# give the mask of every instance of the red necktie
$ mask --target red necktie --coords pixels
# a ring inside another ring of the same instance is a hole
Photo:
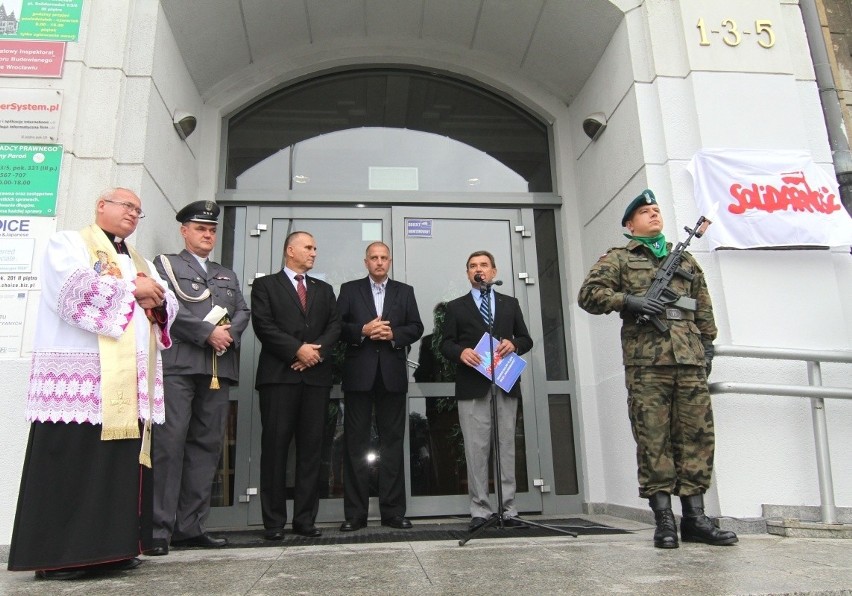
[[[303,311],[306,311],[307,298],[307,294],[306,287],[304,283],[304,277],[301,273],[293,277],[297,280],[297,292]]]

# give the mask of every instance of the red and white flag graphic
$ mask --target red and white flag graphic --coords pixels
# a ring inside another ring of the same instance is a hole
[[[837,183],[833,176],[815,164],[806,151],[775,151],[740,149],[704,149],[697,152],[687,167],[694,180],[694,193],[699,212],[714,222],[705,236],[713,249],[721,246],[739,248],[810,245],[829,246],[852,245],[852,220],[840,201]]]

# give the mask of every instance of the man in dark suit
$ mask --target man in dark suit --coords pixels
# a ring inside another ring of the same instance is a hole
[[[314,525],[318,509],[321,454],[326,417],[332,383],[333,349],[340,334],[340,323],[332,286],[305,274],[313,267],[317,251],[313,236],[302,231],[291,233],[285,241],[283,271],[254,280],[251,296],[253,330],[262,346],[256,372],[256,388],[259,392],[262,431],[260,464],[261,470],[260,487],[262,514],[267,540],[282,540],[287,519],[286,500],[286,467],[291,439],[296,436],[296,466],[294,508],[292,526],[294,533],[309,537],[319,537],[322,531]]]
[[[251,319],[235,272],[207,258],[214,248],[220,209],[213,201],[198,201],[183,207],[176,216],[186,248],[177,255],[161,255],[154,261],[157,271],[177,296],[180,306],[172,328],[173,348],[163,352],[163,362],[166,423],[154,429],[153,442],[154,506],[152,547],[144,554],[163,555],[168,553],[169,543],[176,546],[220,547],[226,545],[226,539],[211,537],[202,526],[209,513],[212,486],[222,449],[229,403],[229,389],[239,381],[239,339]]]
[[[473,349],[488,329],[483,307],[490,302],[490,313],[493,318],[493,332],[496,342],[495,357],[503,357],[511,353],[524,354],[532,348],[533,343],[526,326],[517,299],[496,292],[489,286],[486,292],[481,292],[481,286],[495,281],[497,270],[493,255],[486,251],[476,251],[468,259],[466,268],[472,291],[448,303],[441,352],[448,360],[465,366],[458,366],[455,388],[460,424],[464,440],[469,488],[471,519],[469,527],[472,532],[483,525],[492,514],[488,486],[488,469],[491,444],[491,381],[474,368],[482,362],[482,357]],[[517,518],[518,513],[514,503],[515,491],[515,428],[518,400],[521,396],[519,379],[508,393],[497,387],[496,391],[504,522],[507,527],[525,527]]]
[[[405,433],[408,380],[407,369],[407,354],[409,346],[421,337],[423,329],[412,286],[388,278],[388,274],[392,260],[388,246],[381,242],[374,242],[367,247],[364,260],[369,276],[342,284],[337,304],[342,323],[341,339],[347,344],[343,370],[344,410],[344,433],[347,452],[344,457],[344,521],[340,531],[353,531],[366,527],[369,501],[369,465],[367,459],[369,451],[373,406],[379,440],[378,467],[379,506],[382,525],[404,530],[412,527],[406,516],[403,440]]]

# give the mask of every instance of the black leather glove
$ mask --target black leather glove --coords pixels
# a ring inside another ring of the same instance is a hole
[[[712,369],[712,361],[714,357],[715,353],[715,349],[712,341],[704,340],[702,344],[704,348],[704,358],[705,364],[706,376],[709,377]]]
[[[665,304],[659,300],[639,296],[627,295],[625,298],[625,309],[630,312],[647,315],[657,315],[663,312]]]

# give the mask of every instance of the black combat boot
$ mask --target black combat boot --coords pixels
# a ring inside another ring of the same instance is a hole
[[[668,493],[658,492],[650,496],[649,501],[650,506],[654,513],[656,525],[656,529],[654,533],[654,546],[658,548],[672,549],[679,547],[675,518],[671,508],[671,497]]]
[[[730,545],[739,541],[734,532],[719,529],[704,513],[703,494],[689,496],[681,496],[682,511],[681,530],[681,537],[684,542],[699,542],[711,545]]]

